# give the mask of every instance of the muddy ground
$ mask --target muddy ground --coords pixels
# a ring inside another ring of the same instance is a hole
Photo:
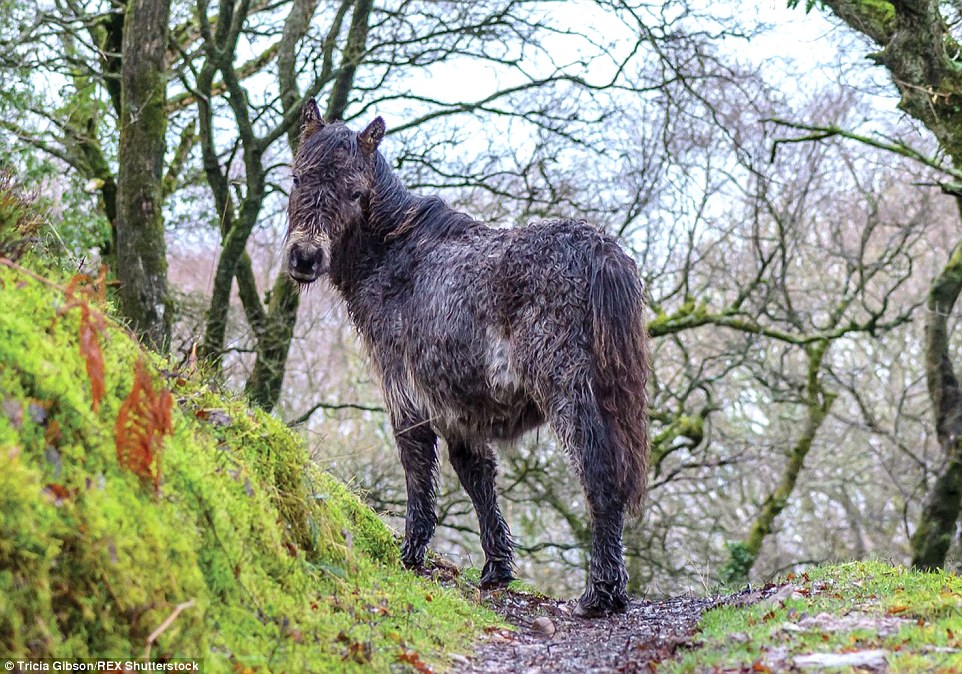
[[[489,633],[471,658],[460,659],[451,670],[467,674],[631,674],[652,672],[659,661],[672,658],[678,649],[684,648],[693,642],[699,620],[704,611],[719,605],[752,603],[765,597],[770,591],[745,592],[725,597],[681,597],[655,601],[633,600],[626,613],[588,620],[571,616],[572,602],[509,591],[485,592],[484,603],[502,616],[515,630],[500,630]]]
[[[774,596],[780,588],[771,584],[762,588],[745,590],[731,595],[710,597],[688,596],[658,600],[633,599],[625,613],[590,619],[572,616],[574,602],[514,590],[475,591],[483,604],[501,616],[513,629],[495,629],[486,634],[471,656],[454,655],[450,671],[459,674],[632,674],[653,672],[658,662],[674,657],[676,650],[695,644],[698,623],[704,612],[719,605],[748,605]],[[433,554],[421,573],[447,586],[460,586],[465,591],[465,583],[457,566]]]
[[[704,611],[716,604],[717,600],[706,598],[678,598],[655,602],[633,601],[625,614],[587,620],[571,616],[571,603],[510,592],[499,592],[484,602],[517,628],[514,632],[500,631],[489,634],[472,659],[455,670],[473,674],[549,674],[575,672],[594,674],[651,672],[654,663],[673,656],[677,648],[689,642]]]

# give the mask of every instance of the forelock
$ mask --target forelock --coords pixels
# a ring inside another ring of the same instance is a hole
[[[327,125],[306,139],[298,149],[296,156],[296,163],[311,163],[319,161],[326,157],[332,156],[335,152],[344,151],[350,156],[356,156],[358,147],[357,135],[341,122]]]

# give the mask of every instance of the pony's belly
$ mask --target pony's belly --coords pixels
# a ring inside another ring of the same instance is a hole
[[[527,392],[512,364],[510,341],[489,328],[476,349],[467,344],[441,352],[433,349],[414,349],[405,355],[406,388],[413,393],[412,398],[438,433],[444,437],[480,440],[512,440],[545,421],[541,411]]]
[[[544,423],[544,418],[538,406],[531,400],[525,397],[520,396],[509,404],[489,400],[487,405],[441,406],[431,405],[431,424],[440,435],[447,439],[462,438],[467,440],[484,441],[513,440],[519,437],[525,432]]]
[[[499,387],[475,379],[463,381],[448,377],[442,380],[433,378],[409,376],[409,385],[414,394],[413,398],[436,431],[443,437],[450,439],[457,438],[481,440],[512,440],[545,421],[536,403],[521,389],[515,386]]]

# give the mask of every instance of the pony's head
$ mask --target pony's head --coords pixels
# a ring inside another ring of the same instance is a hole
[[[293,162],[293,184],[289,199],[289,224],[286,239],[286,257],[289,276],[299,284],[309,284],[327,271],[330,265],[331,242],[351,228],[360,226],[367,211],[374,182],[377,149],[386,129],[383,119],[377,116],[362,132],[354,132],[342,123],[324,123],[316,103],[312,98],[302,108],[300,141]]]

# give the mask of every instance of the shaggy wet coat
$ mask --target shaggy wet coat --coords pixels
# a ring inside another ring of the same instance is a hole
[[[419,567],[434,531],[439,436],[446,441],[451,462],[478,515],[485,560],[481,585],[495,587],[512,579],[512,539],[498,505],[495,485],[496,461],[490,442],[513,439],[547,421],[575,465],[587,498],[593,529],[589,581],[576,609],[581,616],[625,609],[627,598],[621,534],[626,510],[638,511],[644,496],[648,449],[645,387],[648,363],[642,289],[633,261],[620,250],[615,240],[580,220],[554,220],[515,229],[492,229],[453,209],[436,197],[419,197],[406,190],[377,149],[385,129],[380,117],[359,134],[340,124],[325,124],[312,103],[303,112],[301,142],[294,161],[294,183],[289,202],[288,262],[291,278],[304,285],[325,274],[343,298],[380,377],[406,479],[408,501],[402,557],[405,564]]]

